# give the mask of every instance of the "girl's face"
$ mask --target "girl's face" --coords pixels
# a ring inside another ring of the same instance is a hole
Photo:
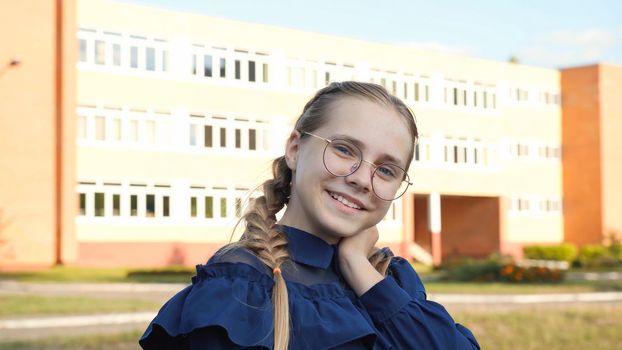
[[[323,151],[327,142],[314,137],[301,135],[294,130],[288,139],[286,149],[286,157],[288,165],[293,172],[291,197],[280,223],[307,231],[333,244],[343,237],[351,236],[378,223],[385,215],[392,202],[382,200],[374,195],[371,181],[374,168],[364,161],[353,174],[345,177],[336,177],[327,171],[323,162]],[[413,143],[406,123],[401,115],[393,108],[363,98],[343,97],[329,105],[325,124],[311,133],[327,139],[336,138],[354,140],[361,150],[365,161],[377,164],[390,161],[405,169]],[[339,195],[360,208],[349,206],[336,199]]]

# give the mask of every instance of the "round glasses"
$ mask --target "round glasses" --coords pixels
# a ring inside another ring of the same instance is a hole
[[[406,191],[408,186],[412,184],[406,171],[397,165],[390,163],[384,163],[377,165],[368,161],[363,160],[362,151],[356,145],[349,141],[340,139],[334,139],[330,140],[308,132],[301,133],[327,142],[323,152],[323,162],[326,169],[330,174],[339,177],[345,177],[350,175],[357,171],[363,162],[367,163],[373,168],[373,172],[371,176],[371,182],[373,193],[379,198],[386,201],[392,201],[402,196]]]

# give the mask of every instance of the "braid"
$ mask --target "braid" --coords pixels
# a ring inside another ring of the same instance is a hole
[[[283,350],[287,349],[289,338],[289,306],[287,289],[280,268],[289,256],[286,236],[275,229],[276,215],[284,206],[287,202],[291,192],[290,185],[292,174],[286,163],[284,155],[274,160],[272,166],[273,178],[264,182],[262,186],[263,195],[253,200],[243,218],[246,223],[246,230],[240,244],[254,252],[261,261],[273,270],[274,285],[272,295],[274,326],[274,349]]]

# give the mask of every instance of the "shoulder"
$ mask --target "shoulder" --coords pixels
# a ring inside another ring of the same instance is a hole
[[[260,260],[258,256],[249,249],[243,246],[232,244],[223,247],[216,252],[207,262],[204,266],[207,267],[214,267],[222,265],[241,264],[247,265],[264,274],[269,275],[271,270]]]

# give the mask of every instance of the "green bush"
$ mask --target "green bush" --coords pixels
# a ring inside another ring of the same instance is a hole
[[[455,281],[498,281],[500,268],[506,263],[504,258],[497,255],[492,255],[485,259],[461,258],[456,258],[450,259],[442,264],[440,268],[444,273],[443,279]]]
[[[601,245],[586,245],[580,249],[577,259],[578,263],[581,267],[595,268],[604,267],[608,267],[618,265],[620,262],[614,255],[617,248],[611,249],[612,245],[608,247]]]
[[[563,244],[548,246],[543,246],[539,245],[533,246],[527,246],[523,247],[523,252],[525,257],[529,259],[542,260],[546,260],[563,261],[572,262],[576,258],[578,253],[577,248],[574,244],[568,243],[561,243]]]
[[[181,283],[189,281],[192,276],[196,273],[195,268],[183,266],[172,266],[168,267],[151,269],[135,269],[127,272],[127,279],[143,282],[176,282]]]

